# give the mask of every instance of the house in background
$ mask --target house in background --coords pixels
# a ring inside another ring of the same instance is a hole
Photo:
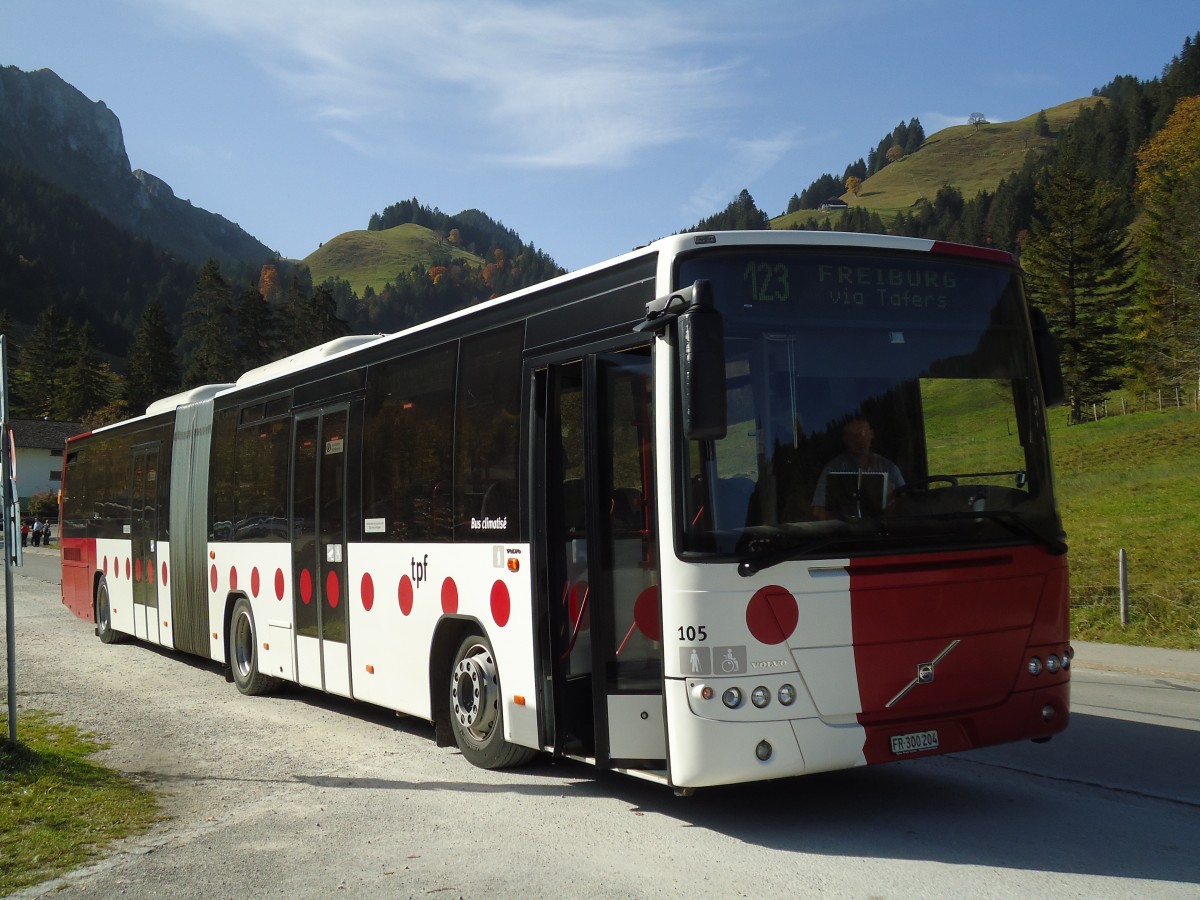
[[[31,496],[44,492],[52,492],[56,498],[61,487],[64,462],[64,446],[67,438],[81,433],[85,430],[82,423],[41,420],[12,419],[9,423],[13,432],[16,460],[16,490],[22,507],[26,507]]]

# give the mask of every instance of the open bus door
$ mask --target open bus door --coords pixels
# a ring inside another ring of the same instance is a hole
[[[591,760],[601,767],[663,771],[667,767],[663,697],[661,627],[653,481],[651,363],[648,348],[632,352],[592,356],[537,372],[541,422],[537,462],[545,474],[539,499],[547,554],[543,590],[548,629],[545,671],[551,674],[554,747],[564,754]]]

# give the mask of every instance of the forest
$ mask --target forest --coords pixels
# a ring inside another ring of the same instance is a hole
[[[0,165],[0,333],[7,335],[12,416],[81,421],[91,427],[139,414],[151,400],[197,384],[231,381],[248,369],[343,334],[394,331],[562,273],[550,257],[477,209],[449,215],[411,198],[370,216],[368,231],[415,223],[440,234],[448,248],[442,256],[399,272],[381,288],[356,293],[337,277],[315,285],[304,265],[275,257],[223,271],[214,260],[197,269],[118,229],[79,200],[22,169]],[[888,219],[860,204],[830,215],[816,211],[829,198],[851,193],[884,168],[920,151],[926,133],[916,118],[901,122],[861,159],[848,163],[841,177],[825,173],[790,198],[791,227],[905,235],[997,247],[1014,253],[1025,270],[1029,299],[1046,313],[1058,340],[1074,420],[1119,386],[1141,393],[1182,393],[1195,403],[1200,385],[1200,38],[1188,37],[1160,77],[1144,81],[1124,75],[1095,90],[1098,100],[1052,138],[1049,150],[1026,154],[1024,165],[994,188],[968,197],[950,183]],[[744,190],[727,208],[684,231],[772,228],[772,220]]]

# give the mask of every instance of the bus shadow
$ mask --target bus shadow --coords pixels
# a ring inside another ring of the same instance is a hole
[[[1156,880],[1193,884],[1200,882],[1195,853],[1200,843],[1200,798],[1190,786],[1182,796],[1130,777],[1131,758],[1162,782],[1195,784],[1194,761],[1200,758],[1200,732],[1076,714],[1070,730],[1048,745],[1027,744],[749,785],[701,789],[692,798],[678,798],[666,790],[601,773],[605,789],[640,809],[769,849],[852,858],[870,857],[1022,870]],[[1040,755],[1047,758],[1026,765],[1022,758]],[[1121,749],[1142,748],[1132,757]]]
[[[920,861],[1017,870],[1198,883],[1194,848],[1200,845],[1200,782],[1195,761],[1200,758],[1200,732],[1076,713],[1068,730],[1047,745],[1023,743],[946,756],[768,782],[699,789],[693,797],[677,798],[669,787],[542,755],[531,766],[488,775],[488,782],[463,759],[460,780],[421,781],[375,775],[295,774],[280,780],[333,789],[426,791],[559,797],[566,801],[615,796],[637,814],[662,816],[686,827],[706,829],[762,848],[799,854]],[[371,705],[286,683],[278,697],[408,734],[428,743],[428,753],[460,753],[456,749],[436,748],[430,723]],[[220,664],[161,648],[150,648],[164,657],[225,678]],[[171,780],[159,773],[152,780]]]

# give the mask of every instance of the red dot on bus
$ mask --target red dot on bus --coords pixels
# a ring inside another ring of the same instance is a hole
[[[126,557],[125,564],[125,576],[128,581],[131,576],[131,559]]]
[[[254,598],[257,598],[260,592],[261,584],[259,569],[253,566],[251,574],[251,591]]]
[[[441,590],[441,603],[444,614],[453,614],[457,612],[458,608],[458,592],[456,584],[452,578],[446,578],[443,582]]]
[[[746,612],[746,623],[752,635],[762,643],[771,645],[783,643],[791,636],[798,622],[798,605],[794,596],[783,587],[776,585],[769,585],[758,590],[749,601]]]
[[[277,595],[277,599],[281,601],[284,597],[285,593],[285,581],[282,569],[277,569],[275,579],[275,590]]]
[[[660,641],[662,637],[659,589],[657,585],[651,585],[644,589],[636,598],[633,611],[634,619],[639,631],[648,639],[654,641]]]
[[[491,613],[494,621],[499,627],[504,627],[510,618],[511,608],[510,594],[507,587],[503,581],[497,580],[492,586],[490,598]]]
[[[168,567],[166,562],[164,561],[161,566],[161,585],[166,586],[168,582]]]
[[[230,590],[237,590],[238,579],[236,567],[230,566],[229,579]]]
[[[362,605],[366,611],[372,610],[374,599],[374,590],[373,581],[369,573],[364,573],[361,580],[360,591]]]
[[[134,568],[134,580],[139,583],[142,581],[142,559],[139,557]]]
[[[407,616],[412,612],[414,600],[414,592],[412,582],[408,575],[403,575],[399,583],[398,590],[398,600],[400,609],[403,615]]]
[[[313,584],[311,574],[307,568],[302,570],[300,577],[300,590],[302,602],[308,605],[311,601],[312,597]]]
[[[331,608],[336,608],[340,600],[340,583],[336,571],[331,570],[327,574],[325,593],[326,598]]]
[[[155,568],[152,560],[148,560],[146,566],[146,573],[147,581],[153,586],[155,579]]]
[[[103,556],[103,572],[106,577],[109,573],[109,564],[107,556]]]
[[[218,582],[218,572],[214,563],[210,568],[210,585],[213,592],[217,592]]]

